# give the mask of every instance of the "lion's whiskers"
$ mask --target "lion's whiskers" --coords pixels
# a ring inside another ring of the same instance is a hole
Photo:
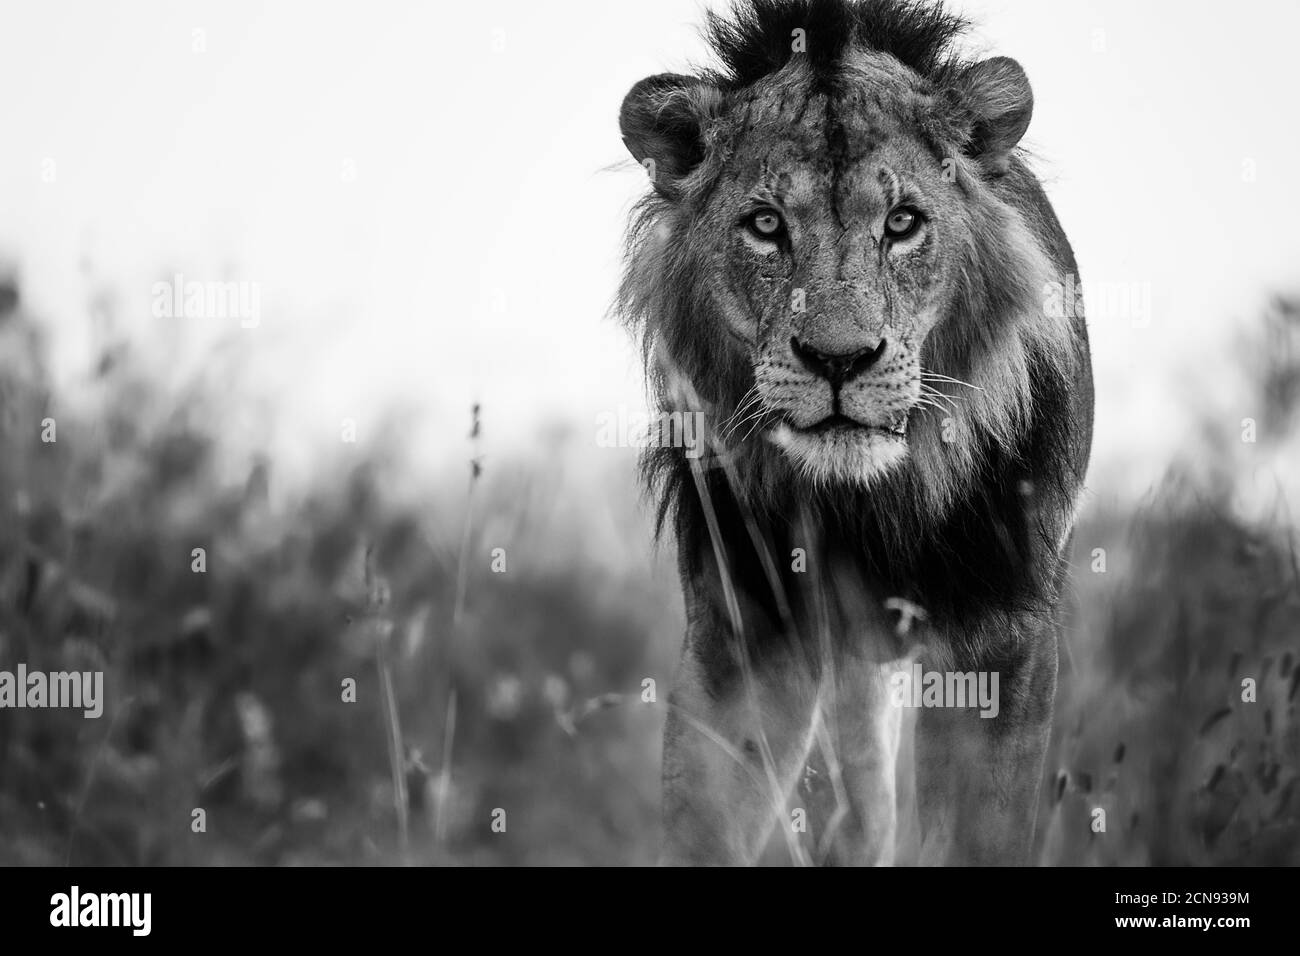
[[[936,410],[942,412],[951,414],[953,410],[945,406],[923,399],[919,399],[914,407],[923,410]]]
[[[754,407],[762,403],[762,398],[758,391],[757,383],[745,393],[734,412],[728,416],[719,432],[721,440],[725,443],[738,428],[743,423],[749,420],[750,414]]]
[[[768,412],[765,406],[757,412],[751,417],[754,422],[743,437],[741,438],[740,443],[745,442],[762,423]]]
[[[977,391],[984,391],[982,387],[973,384],[953,377],[926,370],[922,370],[921,377],[923,381],[932,381],[941,382],[964,386]]]
[[[768,409],[764,406],[755,411],[739,424],[741,425],[752,422],[749,428],[741,438],[737,444],[741,444],[748,439],[753,432],[761,423],[768,413]]]
[[[921,392],[917,402],[923,402],[935,407],[941,407],[954,413],[958,411],[956,403],[965,399],[949,395],[925,383],[921,383]]]
[[[767,410],[763,407],[752,408],[741,416],[733,418],[726,429],[724,429],[721,436],[724,442],[728,441],[741,427],[749,422],[756,417],[762,415]]]

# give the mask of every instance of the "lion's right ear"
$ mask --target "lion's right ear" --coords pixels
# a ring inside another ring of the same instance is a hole
[[[717,88],[697,77],[675,74],[658,74],[636,83],[623,100],[619,122],[624,143],[636,161],[645,167],[656,189],[665,196],[675,195],[675,184],[703,160],[705,153],[703,131],[704,123],[718,112],[722,97]]]
[[[968,154],[978,158],[997,173],[1005,172],[1012,152],[1026,132],[1033,114],[1033,94],[1028,80],[1021,65],[1008,57],[995,57],[968,66],[959,77],[957,93],[969,125]]]

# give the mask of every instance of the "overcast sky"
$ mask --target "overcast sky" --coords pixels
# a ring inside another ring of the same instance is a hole
[[[635,352],[605,314],[617,280],[623,216],[644,182],[637,168],[607,169],[625,158],[615,123],[621,97],[636,79],[704,59],[696,0],[516,0],[481,3],[44,2],[12,9],[0,37],[4,150],[0,152],[0,256],[20,265],[30,305],[55,328],[56,369],[68,381],[84,372],[91,286],[112,286],[124,329],[178,371],[201,350],[177,344],[230,333],[220,320],[161,320],[151,313],[151,286],[162,276],[259,282],[262,320],[232,346],[250,391],[271,397],[277,450],[310,459],[312,443],[349,415],[369,424],[393,400],[420,412],[425,459],[439,459],[438,434],[462,434],[470,401],[481,400],[490,436],[503,447],[558,417],[593,432],[597,413],[643,400]],[[1293,120],[1299,4],[1253,0],[1223,5],[1169,0],[1002,0],[956,4],[976,19],[978,49],[1019,58],[1036,90],[1036,110],[1027,141],[1042,158],[1050,195],[1076,249],[1085,283],[1103,283],[1118,315],[1090,306],[1099,393],[1098,462],[1122,462],[1130,481],[1146,480],[1132,462],[1158,463],[1184,427],[1187,396],[1212,373],[1222,341],[1255,313],[1269,290],[1299,286],[1300,126]],[[1122,314],[1125,290],[1150,295],[1151,315]]]

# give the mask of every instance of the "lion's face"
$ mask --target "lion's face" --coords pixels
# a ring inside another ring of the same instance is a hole
[[[735,120],[718,128],[727,159],[698,217],[707,226],[688,233],[732,342],[750,361],[754,384],[751,405],[727,428],[744,435],[743,416],[765,411],[761,427],[809,476],[864,483],[900,461],[907,453],[909,416],[920,408],[925,388],[921,358],[925,342],[944,306],[954,255],[970,238],[960,198],[942,160],[900,116],[927,106],[902,67],[862,54],[833,92],[819,92],[798,69],[788,69],[751,89],[730,111]]]
[[[1002,57],[971,65],[939,87],[888,55],[850,47],[827,77],[796,57],[749,86],[721,90],[706,77],[656,76],[639,83],[625,100],[621,123],[630,151],[650,169],[657,193],[647,218],[655,226],[639,247],[624,285],[625,307],[649,317],[648,340],[666,348],[668,367],[710,405],[719,443],[728,449],[767,439],[806,478],[818,483],[866,487],[910,458],[927,494],[941,502],[975,465],[978,434],[1004,442],[1024,414],[1033,341],[1062,336],[1031,316],[1051,267],[1020,212],[1001,199],[996,184],[1029,122],[1033,98],[1020,66]]]

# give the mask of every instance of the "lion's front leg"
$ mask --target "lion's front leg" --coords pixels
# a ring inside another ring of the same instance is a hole
[[[665,839],[663,864],[754,864],[777,822],[791,830],[791,819],[786,817],[786,800],[805,763],[813,738],[817,696],[816,683],[793,655],[772,651],[745,665],[718,643],[726,640],[722,630],[693,629],[688,634],[665,728],[663,766]]]
[[[998,715],[981,718],[979,708],[925,708],[918,712],[915,743],[917,802],[922,834],[921,863],[927,865],[1007,865],[1028,863],[1033,840],[1044,756],[1050,733],[1057,672],[1057,633],[1050,625],[1032,636],[1012,661],[986,664],[999,674]]]
[[[890,700],[889,679],[901,665],[896,661],[881,662],[843,654],[836,662],[833,681],[826,681],[822,702],[822,719],[809,763],[816,771],[809,802],[814,803],[813,820],[817,861],[842,866],[889,865],[895,861],[897,825],[896,778],[900,744],[902,710]]]

